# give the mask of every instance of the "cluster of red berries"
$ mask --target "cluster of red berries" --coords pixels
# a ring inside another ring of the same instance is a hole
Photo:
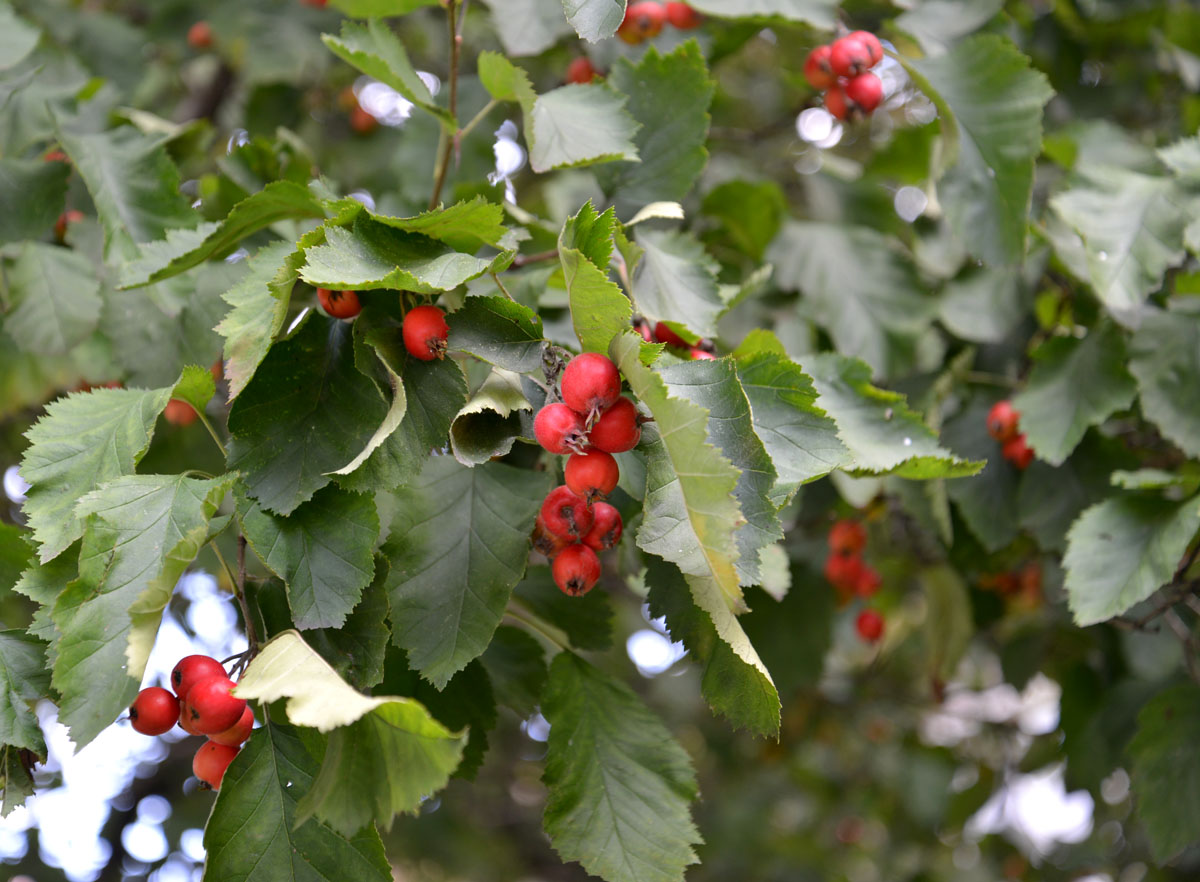
[[[1017,569],[991,574],[982,574],[979,579],[979,585],[981,589],[993,591],[1003,596],[1011,598],[1018,603],[1035,607],[1041,601],[1043,576],[1041,567],[1037,561],[1032,560],[1026,562]]]
[[[1019,413],[1007,399],[994,404],[987,415],[987,431],[991,437],[1002,444],[1001,450],[1002,456],[1018,469],[1023,470],[1031,464],[1035,456],[1034,450],[1028,445],[1025,435],[1019,432]]]
[[[716,357],[711,350],[712,343],[706,340],[701,340],[695,345],[689,343],[662,321],[656,322],[652,329],[649,322],[643,318],[639,317],[634,319],[633,324],[646,342],[655,342],[662,343],[674,349],[686,351],[688,358],[692,360],[715,360]]]
[[[880,590],[881,578],[878,572],[861,558],[867,539],[865,528],[858,521],[843,519],[836,522],[831,529],[827,539],[830,552],[825,562],[824,575],[837,591],[841,603],[846,603],[854,596],[869,598]],[[856,629],[860,637],[868,643],[877,642],[882,636],[884,628],[883,618],[876,610],[868,608],[860,612],[856,620]]]
[[[255,716],[246,701],[230,694],[236,685],[217,660],[205,655],[189,655],[180,660],[171,673],[172,692],[158,686],[142,689],[128,710],[133,730],[153,737],[168,732],[177,724],[189,734],[208,736],[207,740],[193,758],[193,774],[214,790],[219,790],[225,771],[251,734]]]
[[[666,22],[680,30],[690,30],[699,26],[702,20],[702,16],[685,2],[669,2],[663,3],[644,1],[632,3],[627,7],[624,19],[616,32],[618,37],[628,44],[635,45],[658,35]]]
[[[550,453],[569,456],[564,470],[566,483],[552,490],[543,502],[533,533],[534,547],[552,561],[552,574],[561,591],[571,596],[582,596],[597,583],[602,569],[597,554],[618,544],[624,527],[618,510],[602,500],[617,487],[620,467],[612,454],[630,450],[639,442],[641,432],[636,408],[630,400],[621,396],[620,372],[611,360],[597,353],[585,353],[572,359],[563,372],[560,389],[562,401],[544,405],[534,419],[536,440]]]
[[[819,46],[810,52],[804,64],[804,75],[813,88],[825,91],[824,102],[827,111],[839,120],[855,118],[871,113],[881,102],[883,95],[883,84],[878,76],[869,71],[883,59],[882,45],[876,36],[869,32],[859,30],[842,37],[829,44]]]
[[[411,356],[423,361],[430,361],[443,358],[446,351],[449,329],[444,313],[440,308],[430,305],[421,305],[409,310],[403,319],[401,331],[405,347]],[[353,319],[361,312],[362,306],[357,294],[351,290],[335,291],[319,287],[316,294],[323,310],[332,317],[346,320]]]

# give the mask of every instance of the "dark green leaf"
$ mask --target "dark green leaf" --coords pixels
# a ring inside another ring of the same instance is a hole
[[[943,431],[944,441],[965,457],[987,462],[980,474],[947,482],[946,491],[970,530],[987,551],[996,551],[1012,542],[1018,534],[1018,492],[1020,472],[1000,455],[1000,445],[987,433],[987,415],[993,401],[978,398],[946,424]]]
[[[34,794],[34,785],[29,773],[22,762],[20,752],[16,747],[4,746],[1,766],[3,782],[3,801],[0,807],[0,817],[7,817],[13,809],[24,805],[27,799]]]
[[[726,307],[719,294],[716,277],[719,267],[698,242],[686,233],[657,230],[639,230],[635,241],[645,252],[633,279],[634,297],[639,311],[649,319],[674,319],[683,322],[689,329],[702,336],[716,336],[717,320]]]
[[[502,625],[496,631],[490,644],[480,659],[489,676],[497,701],[513,710],[522,717],[530,717],[537,709],[548,674],[543,649],[536,639],[528,633],[513,627]]]
[[[0,160],[0,205],[5,205],[5,210],[0,216],[0,244],[38,238],[53,226],[65,204],[69,167],[63,163],[5,158]],[[4,32],[0,24],[0,35]]]
[[[383,677],[385,656],[391,633],[388,622],[389,608],[385,584],[388,567],[385,558],[376,557],[374,562],[376,571],[373,581],[364,589],[362,597],[341,628],[315,629],[305,632],[305,641],[325,659],[343,679],[356,688],[367,689],[380,683]]]
[[[1164,435],[1191,457],[1200,457],[1200,387],[1195,380],[1200,374],[1200,314],[1186,301],[1172,303],[1168,312],[1149,310],[1131,340],[1129,370],[1136,379],[1144,415],[1156,424]]]
[[[449,350],[466,352],[502,368],[520,373],[532,372],[541,366],[542,353],[545,345],[540,317],[531,310],[503,297],[477,297],[468,297],[463,307],[447,317],[450,333],[447,345]]]
[[[0,744],[24,748],[41,757],[46,757],[46,747],[40,726],[31,709],[31,704],[48,694],[51,674],[47,668],[46,644],[20,630],[0,630]]]
[[[1200,837],[1200,756],[1194,748],[1200,735],[1200,690],[1194,685],[1182,685],[1163,692],[1147,703],[1138,716],[1138,730],[1127,750],[1133,759],[1132,786],[1137,798],[1138,814],[1149,838],[1152,853],[1160,864],[1166,863]]]
[[[794,568],[792,572],[792,585],[785,598],[777,602],[763,594],[751,595],[753,607],[750,612],[740,617],[739,621],[763,661],[771,672],[780,695],[785,701],[799,689],[814,689],[821,678],[826,654],[832,643],[834,623],[834,595],[825,582],[807,570]]]
[[[595,590],[581,597],[567,597],[555,584],[549,567],[531,567],[525,577],[514,589],[512,603],[519,608],[525,607],[539,618],[562,631],[571,646],[583,650],[603,651],[611,647],[613,640],[613,609],[609,598],[601,591]]]

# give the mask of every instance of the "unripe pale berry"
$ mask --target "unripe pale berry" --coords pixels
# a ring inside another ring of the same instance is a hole
[[[332,317],[342,319],[348,319],[357,316],[361,311],[361,305],[357,294],[351,290],[334,290],[318,288],[317,294],[320,305],[325,312]]]
[[[568,459],[564,470],[566,485],[578,495],[588,501],[593,501],[607,496],[617,485],[619,478],[619,467],[612,455],[603,451],[594,449],[583,453],[574,453]]]
[[[834,74],[840,77],[853,77],[868,70],[873,64],[871,57],[871,51],[859,40],[850,36],[846,36],[837,40],[832,44],[830,56],[830,65]]]
[[[552,565],[553,578],[560,589],[569,596],[582,596],[593,588],[601,575],[601,566],[595,551],[583,544],[572,544],[557,555]]]
[[[860,553],[866,545],[866,532],[861,523],[857,521],[848,519],[841,519],[834,523],[829,532],[827,540],[831,552],[843,555],[852,555]]]
[[[610,453],[620,453],[631,449],[637,445],[641,434],[636,407],[628,398],[620,398],[612,406],[602,413],[589,432],[589,441],[594,448]]]
[[[583,353],[570,361],[564,370],[561,380],[561,389],[563,402],[578,413],[585,415],[601,411],[613,405],[620,398],[621,381],[619,372],[615,364],[606,356],[596,353]]]
[[[702,21],[702,16],[686,2],[666,2],[665,7],[666,20],[674,27],[681,30],[689,30],[698,27]]]
[[[222,732],[234,726],[242,717],[247,705],[246,701],[230,694],[237,685],[225,675],[202,678],[191,686],[183,703],[182,716],[187,718],[192,728],[200,734],[209,735]]]
[[[988,434],[994,439],[1003,443],[1017,436],[1019,423],[1019,413],[1008,400],[1003,400],[994,404],[989,411],[986,420]]]
[[[849,80],[844,87],[845,96],[863,113],[870,113],[877,108],[883,98],[883,87],[882,82],[878,76],[870,72],[864,72]]]
[[[866,609],[859,613],[855,623],[857,632],[861,639],[868,643],[875,643],[882,637],[884,630],[884,619],[876,610]]]
[[[592,526],[583,539],[583,543],[598,553],[613,547],[619,543],[623,529],[623,521],[616,508],[606,502],[595,502],[593,506],[594,521]]]
[[[193,759],[193,774],[214,790],[219,790],[226,770],[239,752],[239,748],[217,743],[210,740],[200,747]]]
[[[425,361],[430,361],[444,357],[449,330],[443,310],[431,305],[424,305],[413,308],[405,315],[402,326],[402,334],[406,349],[415,358]]]
[[[563,455],[582,448],[586,443],[587,436],[582,416],[565,404],[556,402],[545,406],[538,411],[534,421],[534,430],[535,436],[541,446],[551,453]]]
[[[830,65],[831,45],[821,45],[812,50],[807,57],[804,66],[804,74],[806,79],[814,89],[824,90],[836,85],[836,78]]]
[[[625,17],[616,32],[618,37],[628,44],[635,45],[660,34],[666,19],[666,12],[662,4],[657,2],[635,2],[627,7]]]
[[[170,679],[172,688],[178,698],[183,702],[192,685],[204,678],[214,676],[225,676],[226,672],[222,665],[215,659],[206,655],[190,655],[181,659],[172,671]]]
[[[209,736],[209,740],[218,744],[235,747],[239,746],[249,738],[255,721],[252,709],[247,705],[242,715],[236,723],[228,729]]]
[[[179,718],[179,700],[170,691],[156,686],[141,690],[129,708],[129,712],[132,728],[139,733],[147,735],[161,735],[173,728]]]
[[[593,512],[584,499],[564,484],[549,492],[543,503],[540,514],[546,529],[557,536],[571,539],[577,542],[590,530],[594,520]]]

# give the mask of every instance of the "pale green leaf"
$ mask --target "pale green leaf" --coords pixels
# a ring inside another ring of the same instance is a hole
[[[583,39],[594,43],[613,36],[625,16],[626,0],[561,0],[562,10],[578,35]]]
[[[639,230],[635,241],[645,251],[633,279],[633,295],[640,313],[650,320],[667,319],[680,321],[699,336],[716,336],[717,320],[726,307],[719,294],[716,275],[720,267],[695,238],[686,233],[657,230]]]
[[[96,327],[101,311],[100,284],[91,262],[75,251],[38,242],[24,242],[18,251],[8,275],[10,310],[4,320],[4,328],[21,350],[43,356],[67,354],[91,334]]]
[[[529,142],[529,156],[531,168],[540,173],[559,168],[580,166],[615,160],[638,160],[639,153],[633,138],[639,127],[625,108],[627,99],[601,84],[561,86],[536,98],[531,111],[526,113],[526,136]]]
[[[16,15],[7,3],[0,7],[0,72],[14,67],[27,57],[35,48],[41,36],[41,31]]]
[[[572,322],[583,351],[605,352],[614,336],[630,325],[632,310],[628,299],[607,275],[608,264],[611,254],[611,239],[615,216],[612,208],[598,215],[589,200],[565,225],[559,237],[559,255],[571,307]]]
[[[572,32],[571,24],[563,16],[562,0],[481,0],[491,12],[492,24],[507,55],[517,57],[538,55],[555,44],[560,38]]]

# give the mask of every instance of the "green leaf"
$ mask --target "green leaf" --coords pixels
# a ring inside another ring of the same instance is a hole
[[[1131,341],[1128,369],[1137,380],[1143,414],[1156,424],[1165,436],[1191,457],[1200,457],[1200,395],[1195,378],[1200,375],[1200,314],[1186,301],[1170,303],[1168,311],[1148,310]]]
[[[1183,474],[1156,468],[1145,468],[1131,471],[1121,470],[1114,471],[1110,476],[1112,486],[1127,490],[1181,488],[1190,494],[1195,491],[1200,480],[1200,475],[1193,474]]]
[[[1021,473],[1000,455],[1000,445],[987,432],[987,416],[993,400],[977,398],[947,423],[942,435],[948,445],[968,458],[987,461],[980,473],[969,478],[956,479],[946,483],[946,492],[970,530],[987,551],[994,552],[1006,546],[1015,539],[1019,531],[1018,491]]]
[[[477,59],[478,73],[481,83],[494,100],[518,103],[527,117],[531,112],[537,96],[527,73],[501,54],[493,51],[483,51]]]
[[[969,252],[996,266],[1019,263],[1025,252],[1026,229],[1032,193],[1034,161],[1041,149],[1042,108],[1054,94],[1044,74],[1031,68],[1030,62],[1009,40],[993,35],[979,35],[960,41],[944,55],[912,62],[920,87],[929,89],[943,111],[944,126],[950,131],[950,150],[958,149],[954,161],[939,183],[938,192],[951,228],[959,231]]]
[[[0,70],[7,70],[14,67],[27,57],[35,48],[41,36],[41,31],[19,17],[5,4],[0,10]],[[13,203],[2,203],[8,205]]]
[[[155,421],[170,399],[170,389],[145,390],[97,389],[84,394],[73,394],[48,405],[45,415],[25,433],[30,445],[23,457],[19,473],[32,485],[23,508],[34,538],[40,547],[39,559],[45,563],[59,554],[84,533],[82,519],[74,512],[77,500],[110,479],[131,473],[149,445]]]
[[[705,194],[702,206],[703,214],[719,219],[722,223],[722,231],[744,252],[755,261],[761,261],[769,244],[775,237],[788,213],[787,201],[779,184],[773,181],[730,180],[715,187]]]
[[[340,37],[323,33],[322,40],[333,53],[363,73],[393,88],[406,99],[437,118],[448,131],[456,130],[457,122],[449,111],[438,106],[428,88],[415,71],[402,44],[390,27],[373,17],[365,27],[355,22],[343,21]]]
[[[1020,428],[1038,457],[1054,465],[1060,465],[1077,445],[1089,426],[1101,423],[1115,412],[1128,407],[1132,402],[1137,390],[1133,379],[1127,370],[1124,337],[1113,325],[1107,323],[1094,329],[1082,340],[1072,337],[1053,337],[1032,353],[1035,363],[1026,388],[1013,397],[1013,404],[1020,414]]]
[[[1085,627],[1124,613],[1135,604],[1144,600],[1172,579],[1186,549],[1200,527],[1200,506],[1196,499],[1174,502],[1152,496],[1134,494],[1112,497],[1086,510],[1071,528],[1063,561],[1068,602],[1077,624]]]
[[[687,233],[639,229],[636,238],[637,243],[645,252],[633,278],[633,293],[639,312],[649,319],[681,319],[688,328],[701,336],[716,336],[717,320],[727,307],[718,292],[716,275],[719,268],[700,243]]]
[[[0,817],[6,817],[16,808],[24,805],[27,799],[34,794],[34,785],[29,773],[22,762],[20,751],[14,747],[4,745],[2,762],[0,762],[0,772],[2,772],[3,800],[0,810]]]
[[[255,731],[225,773],[220,790],[205,829],[203,843],[206,852],[204,879],[208,882],[235,880],[250,882],[330,882],[351,878],[365,882],[387,882],[393,877],[377,832],[372,828],[350,839],[311,819],[297,825],[297,801],[311,789],[318,771],[318,761],[310,754],[296,729],[275,722]],[[381,771],[377,768],[364,783],[379,781]]]
[[[77,745],[87,744],[128,705],[136,693],[165,608],[179,578],[209,538],[210,521],[234,481],[232,474],[208,481],[177,475],[126,475],[109,481],[79,500],[75,514],[86,520],[77,579],[66,586],[54,605],[53,620],[61,634],[54,663],[53,684],[61,695],[60,715]]]
[[[529,373],[540,368],[545,345],[541,318],[529,308],[499,296],[487,297],[477,296],[467,298],[462,308],[448,315],[447,320],[450,330],[447,346],[448,350],[466,352],[499,367],[520,373]]]
[[[559,39],[573,31],[563,14],[562,0],[482,0],[491,11],[492,24],[507,55],[514,57],[538,55],[555,44]]]
[[[581,38],[593,43],[613,36],[624,18],[626,5],[625,0],[560,0],[567,19]]]
[[[845,443],[853,459],[851,470],[857,473],[874,474],[889,472],[905,478],[964,477],[978,473],[985,463],[965,460],[939,446],[937,435],[906,405],[905,396],[870,385],[870,370],[863,362],[832,353],[804,357],[802,366],[812,377],[819,396],[818,403],[838,424],[838,437]]]
[[[537,709],[548,674],[542,647],[532,635],[514,627],[502,625],[498,627],[489,646],[480,659],[488,674],[497,700],[523,717],[530,717]]]
[[[522,378],[518,374],[495,367],[456,417],[451,427],[450,436],[452,453],[458,461],[467,466],[473,466],[486,462],[495,457],[507,455],[511,450],[518,436],[531,434],[530,429],[522,430],[522,412],[531,419],[533,408],[522,389]]]
[[[701,840],[689,814],[688,804],[698,792],[689,757],[658,718],[624,684],[612,679],[571,653],[561,652],[553,661],[542,710],[551,725],[544,777],[549,793],[543,823],[556,851],[567,861],[578,861],[586,871],[611,882],[683,882],[685,867],[698,861],[693,849]]]
[[[602,591],[592,591],[582,597],[567,597],[554,582],[550,567],[530,567],[513,592],[512,602],[515,607],[528,609],[540,619],[561,631],[569,645],[577,649],[601,651],[611,648],[613,641],[613,607],[607,596]]]
[[[551,485],[550,476],[493,462],[466,469],[450,457],[434,457],[411,486],[396,492],[399,508],[383,551],[392,566],[388,581],[396,644],[407,651],[410,665],[438,687],[484,651],[501,618],[513,587],[524,572],[534,520]]]
[[[943,289],[939,310],[939,319],[956,337],[973,342],[1001,343],[1027,314],[1028,304],[1022,293],[1018,272],[1007,269],[985,268],[974,269],[948,282]]]
[[[1200,837],[1200,762],[1195,747],[1200,735],[1200,690],[1193,684],[1173,687],[1157,695],[1146,704],[1138,715],[1138,729],[1127,749],[1132,761],[1132,788],[1137,798],[1137,814],[1147,833],[1152,853],[1159,864],[1166,864]]]
[[[965,584],[957,571],[948,565],[927,568],[921,575],[927,608],[925,620],[929,671],[931,676],[944,683],[952,678],[974,634],[971,605]]]
[[[560,87],[537,97],[532,108],[526,115],[526,136],[529,143],[530,166],[538,174],[559,168],[581,166],[616,160],[638,160],[639,154],[634,138],[639,127],[625,108],[627,97],[615,93],[606,85],[574,85]]]
[[[395,217],[366,212],[372,219],[395,229],[422,234],[446,243],[457,250],[471,254],[486,246],[500,248],[506,240],[507,228],[503,225],[504,211],[498,204],[488,201],[480,195],[471,200],[456,203],[449,206],[428,211],[412,217]]]
[[[751,611],[738,620],[773,676],[779,693],[785,701],[799,689],[814,690],[821,678],[826,655],[832,642],[834,627],[834,596],[827,586],[803,569],[795,568],[792,574],[793,587],[779,603],[759,594]]]
[[[0,205],[5,205],[5,211],[0,216],[0,244],[38,238],[54,225],[65,204],[69,167],[64,163],[48,162],[38,159],[25,160],[5,158],[0,160]],[[5,33],[0,23],[0,34]],[[0,19],[4,12],[0,8]]]
[[[735,725],[764,736],[777,735],[780,723],[780,699],[769,673],[736,618],[729,623],[726,632],[737,642],[736,648],[719,635],[709,615],[694,603],[686,580],[675,565],[651,557],[646,559],[646,583],[649,588],[648,601],[652,615],[665,617],[672,639],[684,643],[692,660],[700,667],[702,692],[711,707]]]
[[[904,258],[894,240],[872,229],[794,220],[786,224],[768,251],[767,259],[776,266],[775,282],[783,289],[799,291],[811,317],[827,329],[839,353],[867,361],[875,375],[888,375],[906,366],[911,341],[927,328],[937,309],[937,300],[923,293],[912,264]]]
[[[196,365],[189,365],[184,368],[179,380],[172,390],[172,398],[182,400],[191,404],[196,411],[202,413],[215,393],[215,381],[210,369]]]
[[[355,367],[350,326],[338,321],[311,314],[293,337],[272,347],[256,373],[231,407],[228,424],[232,436],[229,447],[229,467],[241,471],[250,493],[266,509],[286,516],[331,481],[329,473],[351,460],[365,444],[386,413],[388,407],[373,384],[365,380]]]
[[[231,250],[241,240],[281,220],[296,218],[325,218],[325,211],[322,204],[305,186],[289,181],[274,181],[234,206],[223,221],[202,224],[194,229],[170,230],[163,240],[143,244],[139,257],[124,266],[121,276],[122,287],[136,287],[169,278]]]
[[[1003,5],[1002,0],[924,0],[898,17],[894,23],[898,29],[914,36],[921,45],[926,55],[940,55],[949,49],[954,43],[984,26],[998,13]]]
[[[32,565],[34,558],[34,550],[31,544],[26,541],[27,533],[25,529],[14,524],[0,524],[0,597],[19,582],[23,572]]]
[[[94,331],[101,312],[100,284],[92,264],[78,252],[38,242],[26,242],[21,245],[8,275],[10,310],[5,317],[5,329],[21,350],[40,355],[66,355]]]
[[[633,311],[628,299],[607,275],[608,264],[611,254],[611,239],[616,216],[611,208],[598,215],[590,201],[582,206],[578,213],[567,221],[559,237],[559,256],[570,301],[572,321],[583,352],[606,352],[613,337],[629,326]]]
[[[40,757],[46,757],[46,747],[40,726],[31,709],[31,703],[47,695],[50,685],[50,673],[47,668],[46,644],[20,630],[2,630],[0,634],[0,743],[29,750]]]
[[[423,7],[439,5],[439,0],[330,0],[329,4],[350,17],[359,18],[372,18],[402,16]]]
[[[342,627],[348,615],[358,603],[364,589],[372,580],[374,569],[371,552],[379,533],[379,520],[373,498],[327,486],[316,492],[310,500],[300,505],[287,517],[272,515],[255,502],[244,497],[239,498],[239,518],[247,541],[269,569],[285,581],[293,620],[298,629]]]
[[[629,97],[628,111],[639,126],[634,142],[640,162],[618,164],[600,170],[600,180],[606,192],[612,194],[619,213],[625,218],[646,204],[662,201],[680,201],[692,188],[708,159],[706,144],[710,120],[709,109],[715,89],[698,42],[688,41],[664,57],[652,45],[635,65],[623,57],[614,64],[609,76],[611,86]]]
[[[837,0],[694,0],[690,5],[704,13],[726,17],[775,16],[806,23],[823,30],[832,30],[836,20]]]
[[[343,679],[357,688],[365,689],[378,685],[383,678],[385,656],[391,633],[388,621],[389,608],[385,585],[388,568],[385,558],[375,557],[375,578],[364,590],[360,601],[347,618],[341,628],[313,629],[305,633],[305,641],[326,660]]]

